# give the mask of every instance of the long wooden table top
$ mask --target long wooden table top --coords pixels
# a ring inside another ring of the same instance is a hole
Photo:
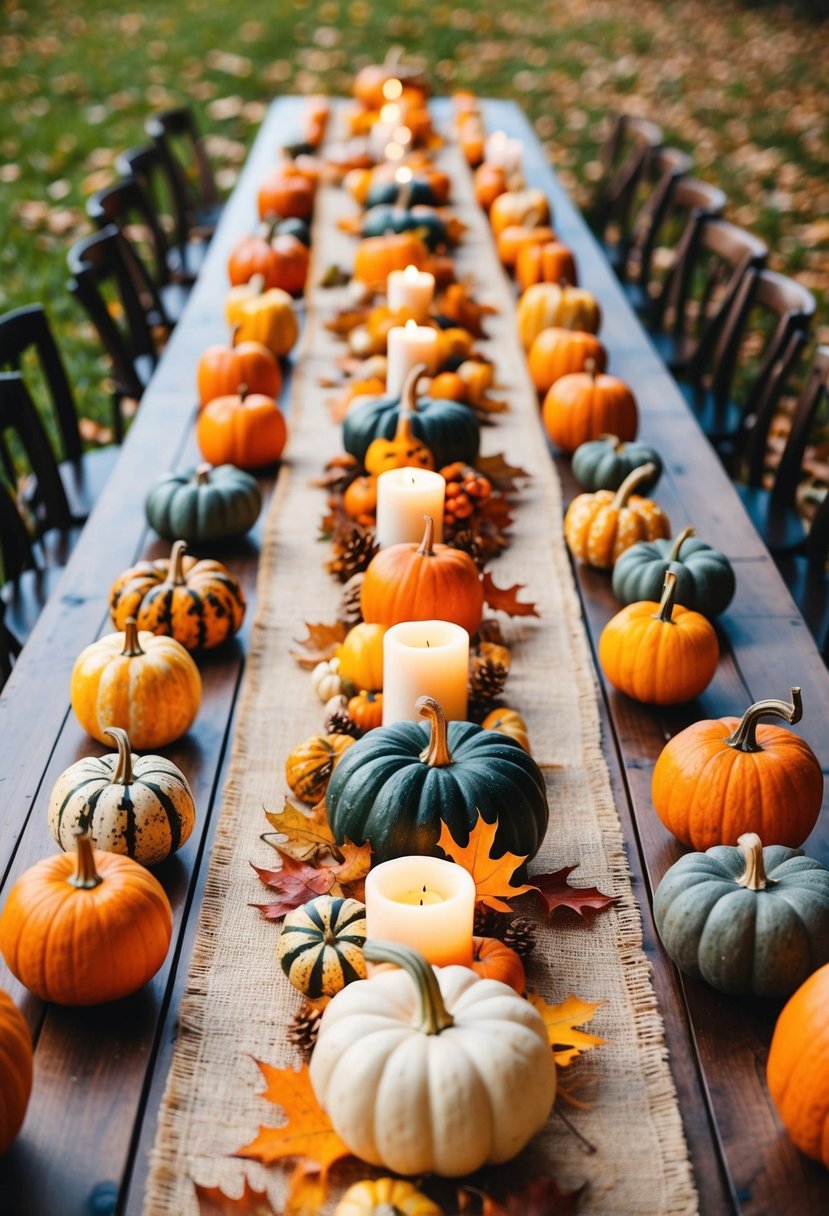
[[[486,102],[485,121],[523,140],[527,181],[544,189],[553,205],[556,230],[576,254],[582,283],[601,299],[611,370],[632,385],[640,406],[643,434],[667,459],[658,497],[676,528],[690,521],[737,564],[738,596],[717,626],[724,653],[715,680],[698,702],[667,712],[640,707],[601,683],[605,746],[669,1051],[703,1212],[769,1213],[829,1211],[829,1174],[796,1151],[780,1129],[764,1084],[764,1062],[778,1004],[726,998],[679,975],[663,953],[653,926],[650,904],[657,881],[682,850],[657,820],[650,803],[650,771],[666,739],[694,719],[741,712],[752,699],[786,695],[791,683],[803,686],[805,717],[799,729],[820,754],[829,730],[829,674],[773,563],[672,379],[649,342],[583,219],[556,180],[527,121],[514,103]],[[183,851],[156,870],[174,906],[174,942],[164,967],[143,991],[115,1005],[81,1010],[44,1005],[21,989],[0,962],[0,984],[19,1001],[36,1040],[34,1089],[23,1132],[0,1162],[0,1216],[60,1216],[84,1212],[140,1213],[149,1151],[176,1033],[176,1013],[186,976],[232,738],[249,624],[253,618],[260,520],[243,548],[227,558],[249,597],[247,624],[236,641],[199,661],[204,683],[203,705],[190,733],[165,753],[186,772],[199,808],[197,827]],[[66,766],[97,748],[80,729],[68,705],[69,675],[79,650],[110,628],[106,606],[112,580],[137,558],[165,552],[145,523],[143,500],[158,474],[196,463],[194,366],[204,346],[227,338],[222,314],[228,253],[239,235],[255,225],[255,186],[283,143],[294,138],[302,99],[284,97],[272,105],[220,224],[193,295],[147,391],[114,471],[0,699],[0,896],[24,869],[55,850],[44,813],[52,783]],[[574,567],[591,643],[617,607],[605,575]],[[821,821],[806,844],[807,851],[829,865],[829,830]],[[555,458],[567,499],[576,491],[566,458]],[[273,488],[273,476],[260,478],[266,502]],[[435,114],[448,122],[449,103],[438,101]]]

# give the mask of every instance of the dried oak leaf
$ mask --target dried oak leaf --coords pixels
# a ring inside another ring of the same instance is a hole
[[[321,895],[329,893],[335,885],[335,876],[328,867],[315,867],[304,862],[299,862],[277,847],[283,865],[278,869],[263,868],[250,863],[262,882],[270,889],[277,893],[278,899],[268,904],[253,904],[267,920],[281,920],[288,912]]]
[[[327,866],[335,877],[336,882],[342,886],[352,888],[354,884],[362,881],[368,873],[371,867],[371,847],[369,843],[359,846],[346,839],[343,844],[337,848],[342,860]]]
[[[475,462],[475,468],[489,479],[494,489],[507,493],[515,492],[518,488],[518,482],[529,479],[529,473],[519,466],[513,466],[508,463],[502,452],[488,457],[478,455]]]
[[[544,1020],[557,1067],[566,1067],[582,1054],[597,1046],[605,1044],[607,1040],[575,1028],[576,1024],[589,1021],[600,1007],[607,1002],[602,1001],[591,1003],[571,994],[559,1005],[548,1004],[538,993],[530,991],[527,998]]]
[[[323,1181],[333,1163],[349,1155],[349,1150],[333,1129],[329,1119],[318,1103],[311,1086],[307,1065],[303,1065],[298,1071],[290,1068],[279,1069],[260,1061],[256,1062],[267,1084],[260,1096],[280,1107],[287,1117],[287,1123],[277,1128],[260,1126],[258,1135],[248,1144],[236,1151],[235,1156],[258,1161],[267,1166],[285,1158],[300,1158],[316,1163]]]
[[[334,846],[334,839],[329,826],[324,798],[309,811],[298,808],[287,799],[281,812],[265,811],[266,818],[278,836],[278,843],[269,839],[269,833],[263,837],[283,854],[287,854],[298,861],[308,861],[318,859],[320,854]]]
[[[558,907],[569,908],[585,919],[610,907],[618,901],[618,897],[605,895],[596,888],[577,888],[570,885],[567,877],[578,867],[574,864],[548,874],[533,876],[534,884],[550,915]]]
[[[494,582],[489,572],[484,572],[483,579],[484,600],[489,607],[506,612],[509,616],[539,616],[535,604],[518,600],[518,595],[524,584],[516,584],[509,588],[499,588]]]
[[[266,1191],[256,1191],[245,1177],[243,1194],[237,1198],[228,1197],[219,1187],[203,1187],[194,1182],[194,1187],[199,1207],[199,1216],[281,1216],[271,1204]]]
[[[475,1199],[481,1199],[480,1216],[576,1216],[580,1199],[585,1190],[586,1184],[571,1193],[562,1191],[553,1177],[533,1178],[521,1192],[510,1192],[502,1202],[477,1189],[462,1187],[458,1192],[458,1209],[462,1216],[471,1216],[476,1209],[473,1205]]]
[[[330,624],[322,623],[305,623],[308,635],[305,639],[295,639],[298,649],[291,652],[302,668],[313,669],[319,662],[331,659],[346,635],[345,625],[338,621]]]
[[[516,870],[526,861],[526,857],[521,857],[508,852],[497,858],[490,856],[498,823],[487,823],[479,813],[478,821],[470,833],[466,846],[459,845],[454,839],[446,824],[442,824],[442,829],[438,845],[448,857],[464,867],[472,876],[476,885],[477,901],[497,911],[511,912],[510,906],[505,900],[532,890],[528,884],[512,885],[511,880]]]

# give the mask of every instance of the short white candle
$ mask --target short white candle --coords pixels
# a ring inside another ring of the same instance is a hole
[[[393,313],[405,308],[411,312],[418,323],[426,320],[434,296],[435,284],[434,274],[424,271],[419,271],[415,266],[411,265],[404,270],[397,270],[390,272],[387,282],[388,307]]]
[[[430,373],[434,371],[437,345],[437,331],[429,327],[418,326],[414,320],[409,320],[405,326],[396,326],[389,330],[387,341],[387,395],[393,397],[399,396],[408,372],[419,363],[425,364]]]
[[[460,865],[434,857],[399,857],[376,866],[366,876],[365,891],[367,938],[377,940],[388,940],[412,946],[421,952],[431,964],[441,966],[453,964],[470,965],[473,957],[473,926],[476,889],[472,876]]]
[[[419,721],[415,706],[419,696],[430,696],[439,702],[447,720],[467,720],[469,649],[469,634],[461,626],[442,620],[401,622],[388,628],[384,636],[383,726],[402,721]]]
[[[504,131],[496,131],[486,139],[485,150],[485,161],[492,166],[502,168],[507,175],[520,173],[522,165],[523,153],[523,145],[520,140],[508,138]]]
[[[446,481],[439,473],[415,467],[399,468],[380,473],[377,485],[376,542],[382,548],[400,543],[421,541],[424,529],[424,516],[429,515],[433,520],[435,542],[442,541],[444,504]]]

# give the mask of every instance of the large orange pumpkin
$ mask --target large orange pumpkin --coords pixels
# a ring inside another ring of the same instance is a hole
[[[775,1026],[767,1060],[767,1080],[770,1095],[788,1135],[799,1150],[829,1168],[829,1017],[829,965],[825,965],[811,975],[791,997],[782,1010]]]
[[[632,493],[637,486],[652,478],[656,470],[654,464],[646,464],[632,471],[615,492],[604,490],[578,495],[570,504],[565,516],[564,528],[566,542],[572,554],[587,565],[609,570],[622,553],[640,541],[670,537],[670,522],[655,501]]]
[[[275,398],[279,395],[282,383],[281,369],[271,350],[260,342],[249,341],[237,342],[238,330],[234,330],[231,346],[212,345],[203,352],[197,366],[197,384],[200,402],[202,407],[215,398],[237,392],[240,385],[246,385],[249,391]]]
[[[700,614],[674,605],[676,574],[668,571],[661,602],[644,601],[628,605],[608,622],[599,638],[599,661],[606,677],[613,686],[637,701],[649,704],[670,705],[686,702],[701,694],[713,678],[719,659],[719,649],[716,632],[708,620]]]
[[[601,317],[599,306],[594,296],[584,289],[552,283],[537,283],[529,287],[520,297],[517,308],[519,338],[525,350],[529,350],[537,336],[545,329],[553,327],[585,331],[594,333],[598,331]]]
[[[256,276],[261,277],[264,287],[270,289],[284,286],[278,280],[279,260],[267,236],[262,233],[244,236],[231,253],[227,265],[228,278],[233,286],[244,285]]]
[[[717,845],[735,845],[740,835],[752,831],[768,843],[798,848],[812,831],[821,808],[824,781],[820,763],[807,742],[779,725],[758,725],[761,716],[775,715],[795,724],[803,714],[800,688],[793,687],[791,702],[764,700],[751,705],[741,719],[730,717],[696,722],[674,736],[663,749],[652,772],[652,800],[655,809],[665,826],[687,846],[702,851]]]
[[[542,417],[545,429],[550,439],[565,452],[572,453],[583,443],[609,433],[613,434],[626,441],[635,439],[638,427],[638,413],[636,401],[632,392],[624,382],[613,376],[597,372],[594,363],[588,361],[585,371],[568,374],[556,380],[547,391],[542,408]]]
[[[523,243],[516,260],[515,269],[517,283],[522,291],[538,282],[564,283],[575,286],[578,281],[574,255],[568,247],[559,241],[552,240],[545,243]]]
[[[496,938],[473,936],[473,960],[470,968],[483,978],[496,980],[507,984],[520,995],[524,994],[526,987],[526,975],[521,957],[515,950]]]
[[[482,581],[475,563],[466,552],[441,544],[433,544],[433,520],[426,516],[423,542],[396,544],[380,550],[371,561],[365,573],[361,587],[361,609],[364,620],[388,626],[404,621],[443,619],[460,625],[471,635],[477,632],[481,622],[484,598]]]
[[[597,372],[604,372],[607,364],[607,355],[604,346],[594,334],[583,331],[566,329],[559,327],[551,327],[541,331],[532,343],[529,352],[529,370],[534,383],[539,392],[546,393],[554,383],[563,377],[584,370],[590,360]]]
[[[287,437],[286,423],[277,403],[270,396],[244,391],[217,398],[206,405],[199,415],[196,427],[197,440],[204,459],[214,465],[232,464],[245,469],[265,467],[274,463],[281,457]]]
[[[313,209],[315,189],[313,181],[305,174],[285,163],[280,163],[267,172],[260,184],[257,196],[257,203],[260,219],[269,219],[273,217],[308,219]]]
[[[7,993],[0,989],[0,1155],[8,1149],[23,1123],[32,1087],[33,1055],[31,1032],[23,1015]]]
[[[414,265],[421,270],[427,269],[430,261],[429,249],[419,237],[409,231],[397,234],[391,233],[379,236],[368,237],[360,241],[355,255],[353,277],[359,281],[384,290],[389,273],[394,270],[403,270],[409,265]]]
[[[75,854],[63,853],[43,859],[25,871],[10,889],[0,920],[0,949],[11,972],[26,988],[41,999],[63,1005],[92,1005],[117,1000],[141,988],[162,966],[171,942],[173,919],[169,901],[158,880],[136,861],[124,855],[94,850],[88,834],[80,834]]]

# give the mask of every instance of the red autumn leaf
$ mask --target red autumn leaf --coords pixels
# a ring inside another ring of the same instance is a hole
[[[499,588],[494,582],[489,572],[484,572],[483,579],[484,598],[487,605],[494,609],[503,611],[512,616],[539,616],[535,604],[518,600],[518,594],[523,588],[524,584],[516,584],[509,588]]]
[[[312,669],[317,663],[331,659],[346,635],[346,628],[340,621],[332,624],[318,623],[305,623],[308,635],[305,639],[296,639],[298,649],[291,652],[303,668]]]
[[[336,882],[336,876],[328,866],[318,868],[296,860],[282,850],[276,849],[283,863],[280,869],[267,869],[251,864],[263,883],[280,897],[274,902],[267,904],[254,904],[267,920],[280,920],[289,911],[320,895],[328,893]]]
[[[490,856],[498,822],[487,823],[479,813],[478,821],[471,832],[466,846],[458,845],[444,822],[438,844],[446,855],[465,868],[472,876],[476,885],[477,901],[497,911],[511,912],[511,908],[505,900],[532,890],[527,884],[512,885],[511,880],[516,870],[526,861],[526,857],[521,857],[508,852],[495,859]]]
[[[585,919],[590,919],[591,915],[605,910],[617,902],[618,897],[607,896],[594,887],[586,888],[577,888],[568,883],[568,877],[578,866],[574,865],[565,867],[552,873],[532,876],[533,882],[546,906],[547,912],[551,914],[556,908],[563,907],[569,908]]]
[[[256,1160],[267,1166],[285,1158],[301,1158],[316,1163],[324,1181],[331,1164],[349,1155],[349,1150],[334,1130],[328,1117],[319,1105],[311,1087],[307,1065],[303,1065],[298,1071],[290,1068],[279,1069],[260,1061],[256,1061],[266,1081],[266,1089],[260,1096],[280,1107],[287,1118],[287,1123],[277,1128],[261,1126],[258,1134],[251,1143],[237,1150],[234,1156]]]
[[[281,1216],[271,1204],[266,1191],[256,1191],[245,1177],[243,1194],[237,1198],[228,1197],[219,1187],[203,1187],[195,1182],[194,1186],[199,1207],[199,1216]]]
[[[478,1188],[463,1187],[458,1192],[458,1209],[462,1216],[471,1216],[478,1209],[481,1216],[576,1216],[579,1201],[585,1190],[586,1184],[571,1193],[562,1191],[553,1177],[544,1177],[531,1180],[520,1192],[510,1192],[502,1203]],[[473,1206],[476,1198],[481,1202],[480,1210]]]

